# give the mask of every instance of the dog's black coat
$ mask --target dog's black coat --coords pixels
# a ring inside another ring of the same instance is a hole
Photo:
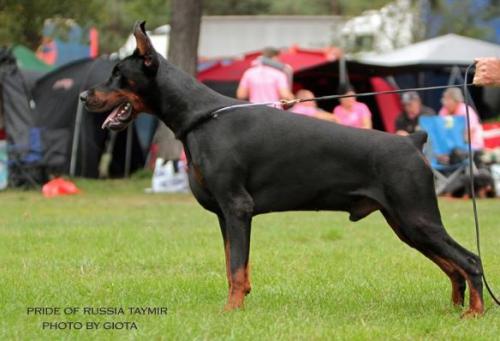
[[[142,25],[135,27],[138,48],[134,54],[121,62],[107,83],[90,91],[85,99],[90,110],[109,111],[119,104],[117,92],[132,102],[132,94],[139,98],[143,106],[162,120],[182,139],[189,161],[189,179],[192,192],[201,205],[218,216],[225,244],[230,290],[228,308],[234,308],[243,305],[243,296],[250,291],[248,276],[248,259],[252,216],[262,213],[293,210],[333,210],[350,212],[350,220],[356,221],[379,209],[400,239],[433,260],[452,280],[454,304],[463,304],[466,280],[471,290],[471,313],[483,312],[481,269],[479,258],[459,245],[446,233],[441,220],[433,185],[433,175],[420,150],[426,138],[425,132],[403,137],[372,130],[355,129],[262,106],[233,109],[207,120],[207,115],[219,108],[241,102],[218,94],[193,79],[159,56],[152,47]],[[127,119],[122,122],[114,119],[109,128],[121,129],[131,120]]]

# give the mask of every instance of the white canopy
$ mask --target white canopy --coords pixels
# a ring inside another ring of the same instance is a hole
[[[500,57],[500,45],[487,42],[454,34],[448,34],[410,45],[406,47],[386,53],[374,55],[364,55],[359,61],[364,63],[389,67],[421,64],[444,65],[470,65],[476,57]]]

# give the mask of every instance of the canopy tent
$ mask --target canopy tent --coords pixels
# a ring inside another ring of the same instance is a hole
[[[22,45],[17,45],[12,48],[13,54],[17,62],[19,68],[24,71],[31,71],[39,73],[45,73],[50,71],[54,69],[54,67],[45,63],[38,58],[35,53],[28,48]]]
[[[39,59],[33,51],[26,47],[22,45],[15,45],[10,49],[12,53],[18,68],[24,79],[27,88],[31,90],[34,86],[37,80],[45,74],[53,70],[54,66],[49,65]]]
[[[35,118],[33,102],[27,85],[21,72],[16,64],[16,60],[11,50],[0,48],[0,127],[2,138],[6,134],[8,145],[15,145],[24,146],[29,144],[29,129],[33,127]]]
[[[382,74],[390,74],[389,68],[383,67],[373,68],[364,64],[340,59],[342,53],[340,49],[334,47],[325,49],[304,49],[294,46],[286,50],[282,50],[279,56],[280,61],[289,64],[294,71],[293,84],[294,90],[305,88],[311,90],[318,96],[329,95],[337,92],[338,84],[345,81],[346,75],[346,66],[351,73],[349,77],[351,82],[355,82],[357,91],[373,91],[373,87],[370,83],[370,78]],[[198,73],[198,79],[213,89],[225,95],[234,97],[239,81],[244,73],[261,53],[253,52],[245,55],[242,59],[231,61],[220,61],[204,69]],[[325,110],[331,111],[338,101],[323,101],[317,104]],[[374,116],[376,128],[384,129],[384,124],[377,113]],[[374,98],[367,98],[362,100],[371,107],[377,106]],[[381,84],[382,80],[375,84]]]
[[[281,51],[278,57],[280,61],[291,66],[294,72],[297,72],[304,69],[330,61],[337,60],[341,53],[340,50],[335,48],[319,49],[304,49],[293,45],[291,48]],[[247,54],[241,59],[230,61],[224,61],[218,62],[198,73],[197,79],[204,82],[216,81],[221,82],[225,81],[230,82],[239,81],[244,73],[251,65],[254,60],[261,55],[261,52],[253,52]]]
[[[396,88],[395,86],[382,77],[390,75],[390,69],[383,67],[374,67],[353,61],[345,60],[339,60],[325,63],[302,70],[294,74],[294,87],[307,89],[313,92],[317,96],[323,96],[337,94],[339,90],[339,85],[348,81],[358,93],[365,92],[391,90]],[[381,107],[381,103],[390,103],[389,107],[394,109],[399,110],[398,104],[399,100],[394,101],[397,95],[382,95],[378,96],[369,96],[358,99],[358,101],[365,103],[370,109],[372,113],[373,126],[377,129],[389,131],[393,131],[390,121],[382,113],[385,106]],[[332,112],[334,107],[339,104],[339,100],[325,100],[317,103],[319,107],[328,112]]]
[[[228,96],[235,97],[238,84],[244,72],[251,66],[253,61],[262,54],[260,52],[253,52],[247,54],[241,59],[218,61],[198,72],[197,79],[217,91]],[[342,54],[340,49],[333,47],[322,49],[304,49],[297,46],[293,46],[285,50],[281,50],[278,57],[280,61],[291,66],[294,74],[312,67],[337,60]]]
[[[92,59],[88,58],[70,63],[44,74],[40,72],[47,70],[42,62],[26,63],[30,51],[26,49],[15,49],[24,56],[22,61],[17,60],[12,49],[0,49],[0,139],[7,138],[8,149],[16,152],[15,158],[23,160],[32,154],[35,141],[38,154],[37,163],[32,175],[38,183],[42,183],[48,174],[68,174],[72,160],[75,166],[72,175],[91,177],[105,176],[116,177],[130,174],[134,170],[143,168],[157,122],[151,115],[141,114],[127,131],[113,134],[100,128],[107,114],[89,113],[81,106],[80,121],[76,119],[80,92],[106,80],[117,61],[106,58]],[[9,164],[10,185],[25,185],[16,180],[15,173],[19,171]],[[9,152],[9,160],[13,160],[13,153]],[[26,68],[21,70],[19,65]]]
[[[475,58],[482,57],[500,57],[500,45],[454,34],[448,34],[410,45],[397,50],[382,54],[366,56],[360,59],[360,63],[374,67],[382,67],[394,74],[414,73],[415,82],[399,79],[400,86],[422,86],[442,84],[462,84],[464,80],[464,72],[466,67],[473,63]],[[498,98],[500,93],[498,89],[469,88],[476,103],[481,116],[486,119],[497,115],[499,107]],[[424,100],[427,104],[436,108],[440,105],[440,92],[424,93]]]
[[[478,57],[496,57],[500,56],[500,45],[494,44],[484,41],[452,34],[448,34],[413,44],[403,48],[386,53],[375,55],[367,55],[358,60],[362,63],[379,66],[396,67],[416,65],[422,66],[441,65],[450,66],[448,65],[466,66],[470,64]]]

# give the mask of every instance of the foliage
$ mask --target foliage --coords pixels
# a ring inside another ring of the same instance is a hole
[[[80,23],[87,23],[92,22],[93,18],[98,11],[98,1],[72,1],[50,0],[0,0],[0,45],[24,44],[33,49],[37,47],[40,42],[40,36],[44,20],[47,18],[73,18]]]
[[[80,1],[58,0],[0,0],[0,45],[10,45],[16,43],[24,44],[34,49],[39,45],[42,25],[46,18],[72,18],[85,28],[93,24],[100,30],[101,52],[112,52],[122,45],[129,34],[133,23],[138,19],[147,19],[149,29],[168,23],[170,15],[170,0],[90,0]],[[328,15],[337,14],[347,16],[355,16],[366,10],[380,8],[391,0],[226,0],[204,0],[204,15]],[[428,3],[434,13],[444,17],[443,23],[435,33],[453,32],[473,37],[486,38],[489,32],[480,22],[500,16],[500,0],[470,1],[448,0],[412,0],[416,3]]]
[[[430,28],[427,34],[431,36],[449,33],[453,33],[465,36],[481,39],[487,39],[491,37],[492,31],[485,23],[500,16],[500,0],[467,1],[451,0],[429,0],[430,8],[434,17],[429,20],[432,27],[433,21],[437,19],[441,22],[434,29]]]
[[[248,0],[244,1],[238,0],[205,0],[203,5],[205,14],[212,15],[255,15],[265,13],[269,11],[270,5],[270,0]]]
[[[95,26],[100,30],[101,48],[103,52],[112,52],[122,45],[125,39],[129,34],[136,19],[147,18],[150,27],[156,27],[168,22],[169,12],[168,0],[109,0],[105,1],[99,0],[74,1],[60,0],[0,0],[0,45],[24,44],[33,49],[37,48],[41,41],[41,32],[45,18],[71,18],[84,27]]]
[[[47,0],[0,0],[0,45],[10,45],[14,43],[24,44],[35,50],[41,40],[40,33],[45,19],[56,17],[72,18],[85,27],[94,25],[100,30],[101,52],[112,52],[122,45],[126,37],[130,34],[130,30],[134,21],[143,18],[148,21],[148,27],[153,28],[168,23],[170,14],[170,0],[109,0],[105,1],[97,0],[75,1]],[[205,0],[204,5],[204,13],[208,15],[255,15],[259,14],[280,15],[327,15],[336,14],[355,15],[364,10],[385,4],[389,0],[337,0],[283,0],[279,1],[265,0]]]
[[[334,14],[351,16],[360,14],[363,10],[377,8],[387,4],[391,0],[294,0],[282,0],[278,1],[266,0],[248,0],[244,1],[236,0],[212,0],[204,2],[205,14],[216,15],[257,15],[261,14],[278,15],[332,15]]]
[[[101,51],[109,53],[115,51],[124,44],[125,40],[131,33],[132,27],[136,20],[146,20],[148,29],[153,29],[157,27],[168,23],[170,15],[170,0],[92,0],[101,4],[102,7],[95,17],[95,26],[99,29]]]

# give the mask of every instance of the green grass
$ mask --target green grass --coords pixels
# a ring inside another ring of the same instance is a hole
[[[0,194],[0,340],[87,339],[275,340],[388,339],[454,339],[491,340],[500,338],[500,311],[486,295],[487,314],[481,319],[460,320],[460,311],[450,305],[450,282],[430,261],[400,242],[378,212],[355,224],[349,222],[345,213],[285,213],[260,216],[254,219],[251,253],[253,292],[247,297],[244,311],[222,313],[227,294],[222,242],[215,217],[201,208],[190,195],[149,195],[142,192],[147,180],[101,182],[78,180],[83,193],[78,196],[48,199],[35,192],[8,191]],[[492,284],[500,291],[499,200],[484,200],[479,203],[485,268]],[[33,306],[87,307],[167,306],[167,316],[27,316],[26,309]],[[463,246],[474,250],[473,219],[469,201],[442,200],[440,204],[447,229]],[[135,321],[138,330],[75,330],[53,331],[40,329],[43,321]]]

